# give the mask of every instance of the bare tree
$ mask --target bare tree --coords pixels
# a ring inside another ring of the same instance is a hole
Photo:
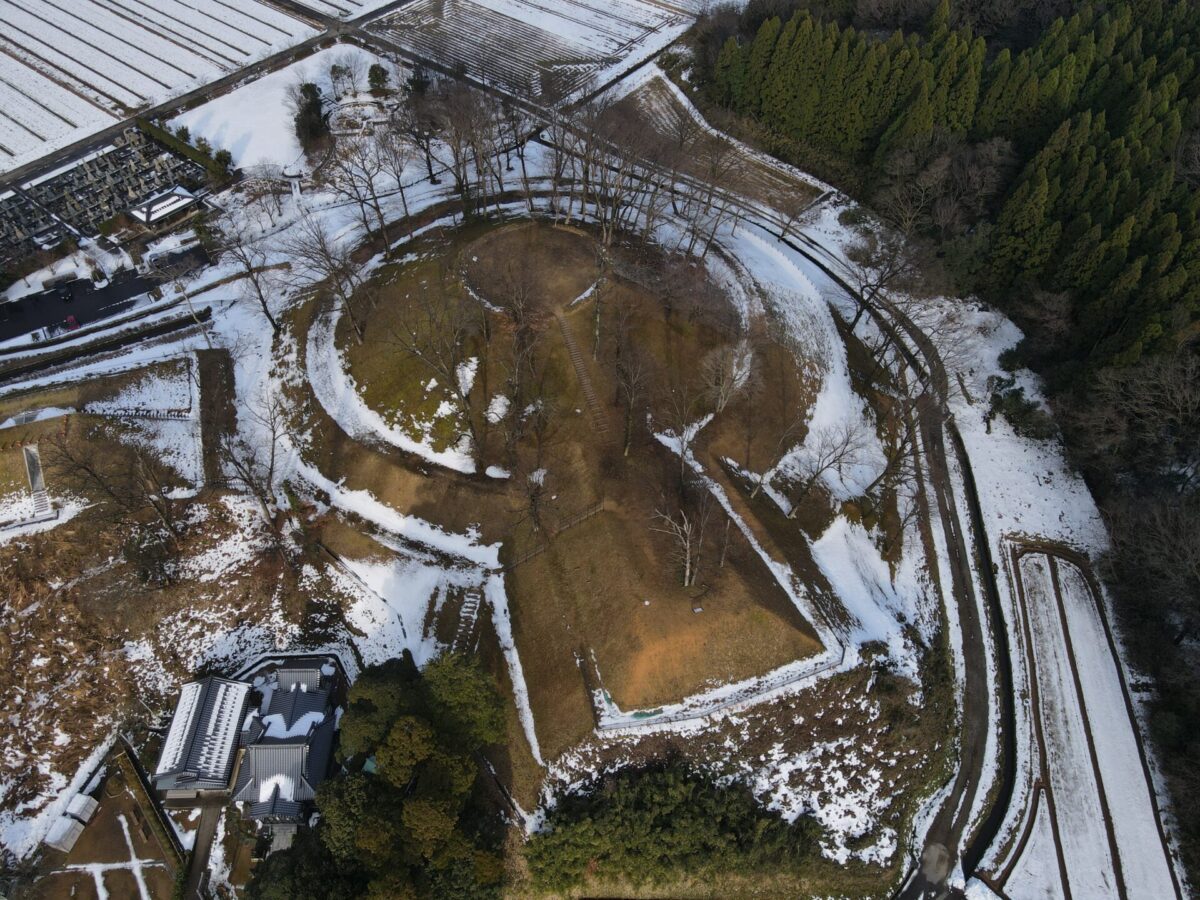
[[[254,432],[249,439],[239,435],[223,434],[219,446],[221,457],[229,474],[229,486],[249,494],[258,505],[262,519],[279,538],[281,526],[277,512],[276,486],[278,457],[283,440],[292,432],[285,402],[281,396],[263,387],[254,402],[242,406],[239,412],[247,417],[248,430]]]
[[[194,268],[187,260],[172,260],[168,257],[158,257],[147,261],[151,277],[163,284],[170,283],[177,294],[181,295],[196,327],[200,329],[209,350],[214,349],[210,334],[211,318],[207,321],[201,319],[192,302],[191,293],[186,290],[182,279]]]
[[[616,372],[619,396],[624,409],[623,444],[623,456],[628,456],[632,445],[635,424],[639,413],[643,411],[651,371],[650,366],[643,352],[636,345],[630,344],[618,356]]]
[[[334,193],[354,202],[358,207],[365,236],[370,236],[372,217],[378,228],[386,253],[391,247],[380,196],[389,162],[381,151],[380,143],[372,136],[341,137],[327,164],[325,171],[326,178]]]
[[[133,524],[145,513],[151,513],[168,533],[172,546],[176,546],[184,531],[184,523],[179,517],[176,502],[172,499],[168,478],[160,463],[143,447],[105,447],[98,439],[102,434],[95,430],[75,441],[65,432],[56,433],[41,443],[42,454],[48,470],[62,480],[79,484],[83,490],[96,496],[110,511],[114,520]]]
[[[783,219],[781,227],[781,236],[786,237],[796,235],[816,220],[820,208],[818,204],[812,200],[807,192],[796,190],[783,191],[781,196],[776,200],[775,205]]]
[[[681,492],[686,485],[688,469],[688,458],[698,431],[698,394],[689,382],[680,382],[668,387],[658,402],[655,419],[665,425],[670,436],[674,439],[680,463],[679,474]]]
[[[879,485],[892,486],[911,473],[918,434],[918,408],[923,396],[916,392],[920,385],[913,383],[911,391],[907,391],[893,398],[889,418],[890,426],[886,430],[883,442],[885,462],[884,468],[861,492],[861,498],[869,498]]]
[[[282,212],[281,194],[286,192],[281,167],[268,164],[262,164],[247,168],[243,182],[248,207],[266,217],[270,226],[274,226],[277,218]]]
[[[502,103],[499,117],[500,135],[504,146],[505,164],[508,170],[512,170],[511,155],[514,151],[520,164],[522,187],[529,213],[533,211],[531,186],[526,156],[527,140],[535,125],[535,119],[523,106],[505,99]],[[533,92],[531,84],[522,96],[532,96]]]
[[[774,466],[783,455],[794,446],[807,427],[809,410],[804,407],[795,407],[783,426],[778,430],[770,463],[755,479],[750,495],[751,499],[756,498],[774,472]],[[746,413],[751,420],[758,417],[752,408]],[[749,451],[749,441],[748,439],[746,467],[750,470]]]
[[[1139,602],[1155,603],[1165,625],[1172,633],[1172,642],[1177,646],[1200,634],[1200,498],[1195,493],[1147,496],[1143,490],[1127,493],[1108,510],[1113,545],[1105,563],[1125,576],[1122,581],[1136,586]]]
[[[900,235],[886,230],[869,232],[846,250],[847,270],[855,291],[854,299],[857,305],[856,313],[850,325],[851,331],[855,329],[862,316],[881,292],[886,290],[912,273],[912,261],[906,243]]]
[[[1180,140],[1180,148],[1178,156],[1177,165],[1181,177],[1194,187],[1200,184],[1200,132],[1193,131]]]
[[[230,219],[226,219],[219,228],[219,246],[222,254],[236,263],[243,277],[244,295],[256,301],[276,336],[281,332],[281,326],[270,308],[268,298],[273,286],[273,270],[268,265],[268,253],[263,239],[252,234],[249,229]]]
[[[701,565],[706,525],[711,511],[711,495],[706,491],[700,491],[695,502],[685,505],[673,505],[663,502],[656,508],[651,529],[672,538],[675,558],[681,570],[681,584],[685,589],[694,586]]]
[[[829,473],[855,463],[863,448],[863,434],[861,424],[849,421],[842,422],[822,428],[810,433],[792,471],[798,479],[790,492],[791,507],[787,518],[795,518],[801,503],[820,479]]]
[[[352,256],[353,248],[333,235],[321,219],[310,214],[301,219],[291,230],[283,246],[292,255],[302,261],[305,268],[299,271],[293,266],[293,275],[301,280],[303,287],[316,288],[323,286],[337,299],[349,319],[357,342],[361,344],[363,340],[361,318],[356,311],[355,293],[362,287],[362,278]]]
[[[724,344],[715,348],[707,353],[700,364],[700,372],[707,398],[713,405],[715,414],[721,414],[732,399],[745,388],[750,378],[753,361],[753,353],[747,341],[740,341],[736,343]]]
[[[405,97],[405,103],[393,111],[391,125],[393,129],[406,137],[420,152],[424,160],[430,184],[438,184],[439,180],[434,167],[433,145],[438,138],[441,130],[433,97],[429,88],[415,90],[410,87]]]
[[[1178,494],[1190,493],[1200,484],[1200,461],[1197,457],[1197,448],[1200,444],[1200,362],[1194,353],[1185,351],[1169,356],[1155,356],[1129,368],[1103,370],[1095,377],[1093,398],[1086,407],[1071,414],[1079,428],[1088,432],[1091,442],[1111,465],[1120,460],[1130,469],[1138,471],[1144,478],[1155,478]]]
[[[404,182],[406,172],[412,163],[418,158],[418,149],[409,138],[399,131],[388,129],[379,131],[375,136],[378,158],[384,170],[394,181],[400,195],[409,237],[413,234],[406,188]]]
[[[433,97],[433,115],[438,123],[441,141],[430,146],[430,153],[450,173],[465,216],[471,217],[479,206],[486,205],[486,174],[495,172],[490,157],[498,131],[493,107],[485,96],[460,81],[440,82]],[[476,189],[483,193],[482,197],[476,198]]]
[[[346,50],[335,57],[330,66],[330,79],[335,95],[357,94],[364,79],[366,71],[366,66],[362,57],[353,50]]]

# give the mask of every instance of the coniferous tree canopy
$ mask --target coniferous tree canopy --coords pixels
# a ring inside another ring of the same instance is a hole
[[[986,42],[968,27],[952,28],[951,5],[942,0],[920,33],[895,33],[884,40],[799,11],[785,23],[774,16],[763,21],[751,39],[736,34],[725,41],[712,69],[698,73],[710,100],[764,124],[788,156],[836,175],[847,159],[856,169],[848,178],[870,193],[893,177],[921,177],[922,162],[949,153],[953,161],[997,141],[1007,142],[1013,153],[1010,182],[974,214],[949,216],[944,198],[934,197],[912,218],[912,203],[903,204],[905,221],[941,238],[960,238],[953,255],[971,259],[961,267],[972,277],[964,286],[1012,309],[1008,299],[1038,289],[1069,292],[1071,324],[1048,357],[1066,376],[1083,377],[1100,367],[1130,365],[1150,353],[1174,348],[1192,337],[1200,301],[1200,225],[1196,191],[1175,169],[1200,93],[1200,13],[1193,3],[1155,0],[1083,5],[1072,17],[1054,22],[1033,45],[1015,54],[1004,48],[989,56]]]
[[[302,147],[308,151],[318,140],[328,133],[328,126],[323,115],[323,105],[319,89],[315,84],[307,82],[300,85],[296,102],[296,111],[294,121],[296,133]]]
[[[792,825],[762,807],[743,785],[718,783],[677,761],[642,770],[622,770],[605,778],[587,794],[563,797],[548,818],[545,830],[530,841],[527,856],[535,884],[549,890],[564,891],[580,884],[586,876],[630,881],[640,884],[668,881],[677,877],[745,873],[766,877],[796,865],[813,851],[820,830],[812,819],[802,818]]]

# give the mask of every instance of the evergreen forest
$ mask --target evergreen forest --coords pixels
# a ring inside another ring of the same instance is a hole
[[[1200,870],[1200,776],[1193,763],[1200,753],[1200,693],[1195,648],[1200,634],[1200,372],[1196,353],[1200,292],[1200,6],[1176,0],[1093,2],[934,0],[753,0],[743,9],[717,8],[695,30],[687,85],[715,123],[814,173],[861,201],[901,236],[928,291],[975,295],[1005,311],[1022,329],[1026,338],[1002,360],[1009,367],[1028,366],[1042,375],[1069,454],[1087,479],[1111,528],[1112,544],[1105,571],[1136,666],[1156,679],[1149,701],[1151,736],[1168,773],[1189,868]],[[1055,437],[1054,425],[1038,405],[1001,385],[991,403],[1031,437]]]

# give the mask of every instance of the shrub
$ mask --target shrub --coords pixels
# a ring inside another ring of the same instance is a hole
[[[1023,387],[1015,386],[1014,378],[1001,379],[992,395],[989,416],[1001,414],[1019,435],[1032,439],[1045,440],[1054,437],[1057,432],[1053,419],[1039,404],[1027,398]]]
[[[636,884],[661,883],[683,876],[700,877],[731,873],[767,875],[793,868],[812,853],[819,831],[814,821],[804,817],[792,825],[762,807],[744,785],[720,783],[676,760],[645,769],[627,769],[607,776],[587,794],[563,797],[547,819],[547,830],[535,836],[527,846],[527,860],[536,885],[561,893],[581,884],[589,876],[627,880]]]

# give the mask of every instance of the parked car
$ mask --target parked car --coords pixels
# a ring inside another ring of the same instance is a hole
[[[74,315],[68,315],[66,318],[64,323],[67,331],[73,331],[80,328],[80,324]]]

